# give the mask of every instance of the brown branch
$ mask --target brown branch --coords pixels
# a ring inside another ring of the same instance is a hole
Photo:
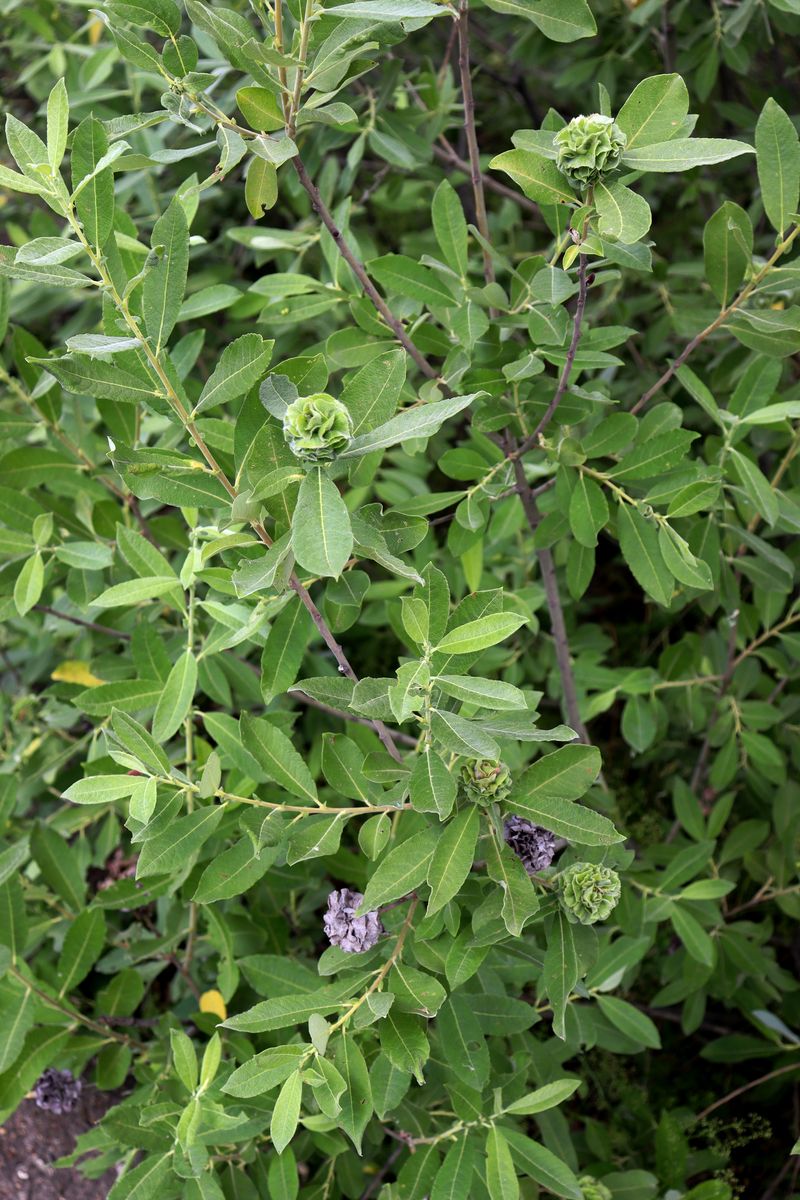
[[[366,717],[344,711],[336,708],[318,700],[295,688],[290,688],[287,694],[302,704],[316,709],[329,715],[346,722],[354,722],[370,728],[374,727],[373,721]],[[416,748],[419,739],[399,731],[392,730],[392,736],[396,742],[400,742],[411,747]]]
[[[394,334],[396,338],[426,376],[431,379],[437,379],[438,374],[413,343],[401,322],[392,313],[374,285],[363,264],[352,251],[298,154],[291,159],[300,182],[311,200],[312,206],[333,239],[340,254],[350,267],[364,291]]]
[[[321,636],[336,660],[341,673],[354,682],[358,683],[358,677],[349,662],[341,646],[336,640],[307,590],[297,577],[293,576],[290,581],[290,585],[304,604]],[[384,723],[377,719],[372,719],[370,723],[388,752],[396,761],[401,761],[401,757],[393,740],[392,734]]]
[[[46,605],[36,604],[34,609],[54,616],[69,623],[86,628],[95,632],[112,636],[122,640],[130,640],[132,635],[126,632],[70,615]]]
[[[695,1119],[695,1123],[699,1122],[707,1117],[712,1112],[748,1091],[762,1084],[789,1072],[800,1069],[800,1062],[795,1062],[767,1073],[743,1085],[717,1100],[700,1112]]]
[[[539,436],[545,429],[554,415],[567,389],[578,348],[581,336],[588,289],[587,272],[587,256],[579,255],[579,291],[573,321],[572,335],[565,362],[554,395],[541,419],[532,433],[526,437],[514,455],[520,458],[537,443]]]
[[[472,87],[469,48],[469,0],[460,0],[457,23],[459,52],[458,59],[464,114],[464,128],[469,154],[469,168],[478,230],[485,241],[489,242],[489,232],[475,121],[475,108]],[[482,246],[484,277],[487,285],[495,281],[494,266],[487,248]]]
[[[664,372],[652,387],[645,392],[630,411],[634,414],[638,413],[654,395],[658,393],[700,344],[723,324],[725,320],[745,302],[783,254],[789,249],[800,230],[799,224],[779,244],[771,257],[734,299],[722,309],[718,316],[704,329],[694,336],[679,355]]]
[[[581,718],[568,638],[558,587],[555,566],[550,549],[542,548],[537,553],[550,619],[557,664],[562,683],[565,707],[569,724],[578,733],[580,740],[586,744],[591,744],[587,729]],[[534,496],[526,479],[521,458],[517,454],[512,460],[519,493],[531,531],[535,534],[540,519]]]

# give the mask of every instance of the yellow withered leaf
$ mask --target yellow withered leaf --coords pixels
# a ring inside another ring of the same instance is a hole
[[[227,1008],[223,997],[219,991],[213,989],[203,993],[200,997],[199,1003],[200,1011],[212,1013],[218,1016],[221,1020],[225,1020],[227,1016]]]
[[[58,665],[51,675],[51,679],[55,681],[76,684],[86,687],[97,687],[107,682],[93,674],[87,662],[78,660],[67,660]]]

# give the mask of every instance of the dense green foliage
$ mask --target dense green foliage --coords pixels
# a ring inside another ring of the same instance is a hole
[[[252,0],[106,0],[103,8],[4,0],[6,116],[0,187],[8,243],[0,247],[0,666],[4,733],[0,773],[0,1116],[9,1115],[49,1066],[125,1095],[75,1151],[89,1177],[120,1164],[111,1200],[536,1200],[725,1200],[796,1195],[800,949],[797,533],[800,528],[800,288],[797,0],[702,5],[672,0],[485,0],[474,7],[421,0]]]

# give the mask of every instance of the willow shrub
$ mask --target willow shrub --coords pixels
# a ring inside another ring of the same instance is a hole
[[[123,1095],[72,1156],[89,1178],[119,1163],[112,1200],[511,1199],[553,1195],[574,1200],[715,1200],[792,1186],[790,1097],[800,1040],[796,962],[800,612],[796,597],[800,420],[797,227],[800,145],[775,66],[800,25],[794,0],[722,9],[697,23],[697,5],[597,5],[600,34],[586,0],[485,0],[470,31],[467,1],[381,0],[228,7],[192,0],[108,0],[103,9],[9,6],[7,43],[14,76],[0,179],[9,237],[0,250],[3,326],[0,521],[4,754],[0,777],[0,1110],[7,1116],[30,1090],[70,1107],[73,1078]]]

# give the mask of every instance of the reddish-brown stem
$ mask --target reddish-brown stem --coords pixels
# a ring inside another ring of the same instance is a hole
[[[464,129],[468,148],[470,175],[478,230],[485,241],[489,242],[489,233],[475,121],[475,108],[472,88],[469,46],[469,0],[460,0],[458,21],[459,68],[464,114]],[[482,249],[483,259],[484,277],[487,284],[494,282],[494,269],[491,257],[485,245]]]
[[[393,314],[371,280],[363,264],[352,251],[298,154],[291,160],[300,181],[310,199],[312,206],[333,239],[340,254],[350,267],[365,293],[394,334],[396,338],[425,375],[431,379],[437,379],[437,373],[413,343],[402,324]]]

